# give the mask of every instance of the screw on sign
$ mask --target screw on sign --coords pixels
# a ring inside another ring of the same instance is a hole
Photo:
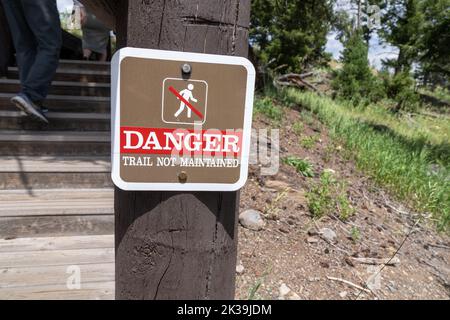
[[[129,48],[123,48],[113,58],[113,142],[112,177],[115,184],[123,190],[178,190],[201,191],[233,191],[241,188],[246,181],[248,170],[255,71],[251,63],[245,58],[225,56]],[[188,71],[189,77],[183,76]]]

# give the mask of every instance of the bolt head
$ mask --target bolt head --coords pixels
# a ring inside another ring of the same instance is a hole
[[[182,65],[182,72],[185,74],[190,74],[192,72],[192,68],[190,64],[189,64],[186,63]]]
[[[188,177],[186,172],[184,171],[183,171],[178,174],[178,178],[180,183],[186,183]]]

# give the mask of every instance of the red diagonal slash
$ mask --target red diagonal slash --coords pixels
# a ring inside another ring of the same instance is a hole
[[[169,89],[173,94],[190,108],[198,117],[202,119],[204,118],[203,114],[199,111],[191,104],[185,99],[171,86],[170,85]]]

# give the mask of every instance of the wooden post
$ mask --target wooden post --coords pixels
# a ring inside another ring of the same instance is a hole
[[[235,271],[237,252],[237,220],[239,208],[239,192],[126,192],[115,188],[116,299],[234,299],[235,289]],[[247,56],[250,0],[162,0],[148,1],[123,0],[118,5],[118,15],[116,15],[116,25],[119,47],[129,46],[147,48],[231,55]]]

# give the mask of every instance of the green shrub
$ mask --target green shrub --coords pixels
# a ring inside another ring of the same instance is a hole
[[[354,210],[349,201],[347,196],[347,192],[345,183],[338,181],[331,172],[322,172],[319,183],[312,187],[310,191],[307,193],[308,207],[313,217],[319,218],[323,216],[338,213],[339,219],[345,220],[354,214]]]
[[[416,111],[419,105],[419,96],[415,93],[414,88],[414,80],[408,72],[399,72],[398,74],[393,76],[383,72],[383,81],[385,90],[388,98],[392,99],[396,102],[395,111],[403,110],[410,111]]]
[[[305,177],[314,177],[314,172],[312,164],[309,161],[292,156],[285,158],[283,160],[284,163],[294,167],[298,173],[302,174]]]
[[[308,150],[313,148],[315,145],[317,141],[317,137],[315,136],[309,136],[304,138],[300,141],[300,145],[304,148]]]
[[[261,98],[263,99],[258,98],[255,100],[254,111],[256,113],[260,113],[265,115],[269,118],[273,120],[278,122],[282,120],[283,115],[283,111],[280,106],[275,105],[272,99],[268,97]]]
[[[292,129],[296,135],[301,135],[302,131],[303,133],[304,126],[302,122],[298,121],[293,125]]]

